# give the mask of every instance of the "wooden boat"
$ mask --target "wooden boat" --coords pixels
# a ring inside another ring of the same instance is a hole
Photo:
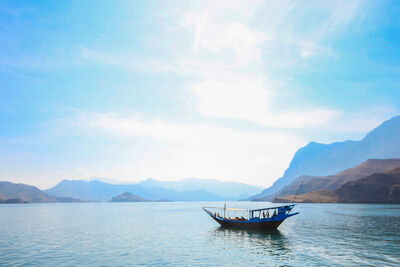
[[[226,208],[226,204],[223,208],[219,207],[203,207],[203,210],[208,214],[223,227],[233,228],[240,229],[251,229],[264,230],[277,229],[282,222],[287,218],[295,215],[300,212],[290,213],[293,208],[295,204],[290,205],[281,206],[259,209],[238,209]],[[245,216],[236,216],[239,213]],[[222,215],[216,211],[221,211]],[[234,216],[231,217],[233,212]]]

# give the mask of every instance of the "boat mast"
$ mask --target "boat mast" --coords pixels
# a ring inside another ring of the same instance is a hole
[[[224,207],[224,219],[226,216],[226,202],[225,200]]]
[[[293,204],[299,192],[301,187],[302,187],[304,180],[302,180],[301,184],[298,189],[294,198],[292,201]]]

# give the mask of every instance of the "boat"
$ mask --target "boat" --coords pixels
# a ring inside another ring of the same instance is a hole
[[[202,207],[204,211],[223,227],[230,228],[241,229],[270,230],[277,229],[282,222],[286,219],[292,216],[299,214],[299,212],[291,213],[292,209],[294,208],[295,204],[273,207],[258,209],[242,209],[226,208],[226,203],[223,208],[219,207]]]

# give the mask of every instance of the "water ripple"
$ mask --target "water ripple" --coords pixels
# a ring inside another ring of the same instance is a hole
[[[0,205],[0,266],[69,266],[80,265],[99,266],[160,265],[165,266],[212,265],[235,265],[244,266],[253,265],[296,266],[353,265],[374,266],[378,265],[397,266],[400,261],[400,205],[344,205],[336,204],[326,205],[310,204],[299,205],[295,208],[300,214],[288,219],[275,231],[263,232],[231,230],[221,228],[201,210],[201,206],[214,206],[222,203],[175,202],[177,203],[81,203],[10,205]],[[242,207],[262,207],[266,203],[256,203],[236,202],[228,205]]]

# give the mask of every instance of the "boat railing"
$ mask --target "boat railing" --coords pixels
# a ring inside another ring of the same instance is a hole
[[[249,219],[249,209],[228,208],[224,207],[203,207],[204,210],[216,217],[228,219]]]

